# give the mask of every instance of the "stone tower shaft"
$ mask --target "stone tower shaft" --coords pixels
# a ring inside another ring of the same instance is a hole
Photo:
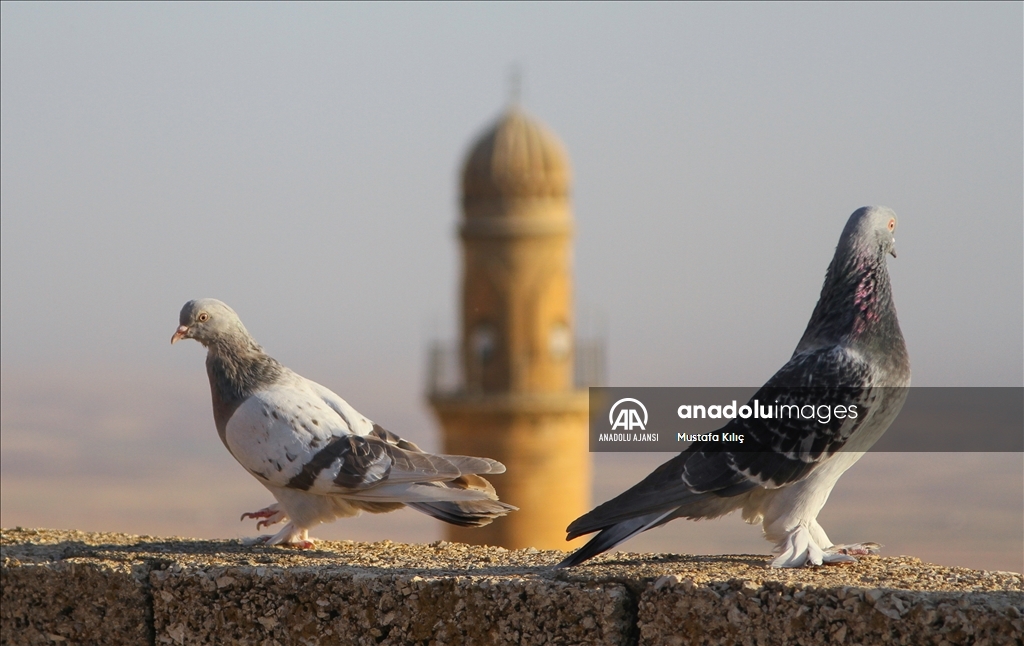
[[[502,500],[521,509],[481,529],[448,528],[451,540],[511,547],[566,548],[565,527],[589,506],[590,466],[587,437],[587,392],[575,388],[572,286],[572,223],[569,161],[560,142],[549,130],[514,106],[473,144],[462,171],[462,219],[459,230],[463,257],[461,331],[459,346],[461,382],[453,391],[431,393],[431,403],[444,429],[444,451],[450,453],[488,456],[506,464],[507,473],[491,478]]]

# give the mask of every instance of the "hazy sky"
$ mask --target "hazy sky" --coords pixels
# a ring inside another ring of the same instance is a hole
[[[426,340],[455,332],[457,173],[468,144],[503,108],[512,64],[525,72],[525,107],[561,135],[575,167],[577,309],[607,318],[613,381],[624,385],[759,384],[787,358],[803,330],[846,216],[863,204],[886,204],[899,213],[898,259],[891,263],[896,301],[919,385],[1021,385],[1023,249],[1021,4],[552,5],[82,4],[3,4],[2,37],[2,345],[3,365],[133,364],[155,370],[192,369],[199,353],[165,348],[183,301],[209,295],[231,303],[264,346],[292,364],[311,364],[342,379],[422,370]]]
[[[5,379],[33,385],[35,395],[3,393],[5,435],[12,433],[13,405],[30,400],[57,407],[68,399],[39,375],[60,374],[66,383],[117,384],[127,409],[165,409],[162,393],[178,382],[206,398],[201,348],[196,344],[167,345],[184,301],[209,295],[229,302],[272,356],[336,390],[373,418],[417,439],[436,432],[422,399],[427,343],[456,335],[458,172],[470,142],[504,109],[513,65],[524,71],[523,106],[561,136],[573,163],[577,310],[582,320],[605,320],[613,385],[759,385],[788,358],[803,331],[846,217],[862,204],[887,204],[899,214],[898,259],[890,260],[896,303],[918,385],[1024,385],[1023,7],[1020,3],[698,4],[349,4],[3,3],[0,25],[0,355]],[[213,437],[207,401],[195,405],[204,440]]]

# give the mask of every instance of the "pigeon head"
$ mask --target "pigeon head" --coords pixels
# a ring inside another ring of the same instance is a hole
[[[901,370],[906,358],[906,349],[896,316],[886,259],[886,255],[896,256],[894,232],[897,225],[896,214],[887,207],[869,206],[858,209],[849,217],[829,266],[818,302],[795,354],[820,347],[824,344],[853,343],[880,353],[892,360],[893,370]]]
[[[179,325],[171,340],[172,344],[182,339],[194,339],[206,346],[220,342],[239,340],[250,341],[251,337],[234,311],[222,301],[207,298],[188,301],[182,308],[179,318]]]
[[[893,210],[887,207],[873,206],[865,206],[855,211],[849,218],[840,240],[840,248],[859,256],[871,256],[882,258],[886,254],[891,254],[895,259],[896,255],[894,232],[897,226],[897,217]]]

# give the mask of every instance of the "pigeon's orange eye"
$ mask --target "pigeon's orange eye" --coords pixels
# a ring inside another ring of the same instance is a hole
[[[889,231],[893,231],[895,227],[895,219],[890,219],[888,223],[887,227]]]
[[[209,317],[208,313],[204,312],[203,312],[198,315],[197,319],[199,322],[203,322],[208,321]]]

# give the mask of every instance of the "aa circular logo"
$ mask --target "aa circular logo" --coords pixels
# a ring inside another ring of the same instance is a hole
[[[609,412],[609,422],[612,430],[645,430],[648,422],[648,412],[643,403],[633,398],[622,398],[614,403]]]

